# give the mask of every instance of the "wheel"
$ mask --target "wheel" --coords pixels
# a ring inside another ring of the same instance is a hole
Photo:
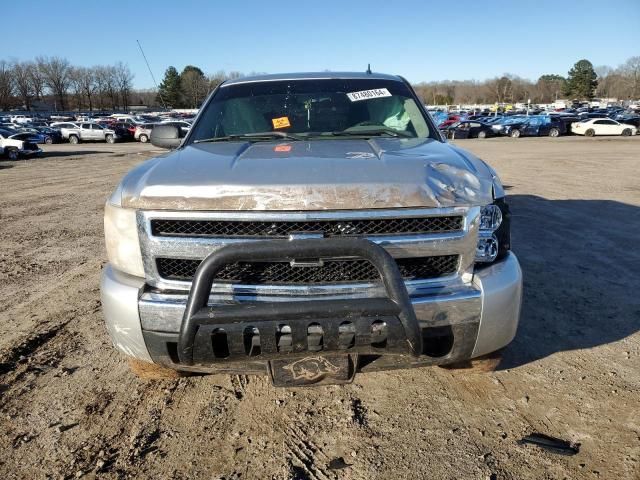
[[[627,129],[629,128],[622,130],[622,136],[631,136],[631,129]]]
[[[164,367],[160,365],[136,359],[130,358],[128,360],[129,367],[133,374],[142,379],[149,380],[175,379],[190,375],[188,372],[183,372]]]
[[[79,140],[77,136],[76,135],[72,135],[70,136],[69,137],[69,143],[74,144],[78,144],[79,142]]]
[[[551,128],[549,132],[549,136],[552,137],[556,137],[560,136],[560,132],[558,128]]]
[[[593,129],[589,129],[585,132],[585,136],[590,137],[596,136],[595,135],[595,131]]]
[[[519,138],[521,134],[520,130],[516,129],[515,129],[511,131],[510,136],[513,138]]]
[[[46,138],[45,136],[45,144],[49,144],[49,145],[53,143],[53,139],[51,137],[47,136]]]
[[[459,371],[462,373],[469,373],[473,374],[480,373],[487,373],[495,371],[499,365],[502,359],[502,350],[498,350],[498,351],[479,357],[465,361],[445,365],[441,365],[441,368],[454,371]]]
[[[115,139],[113,135],[109,134],[110,135],[106,135],[105,139],[106,143],[112,144],[115,143]]]
[[[143,134],[139,136],[139,141],[142,143],[147,143],[148,141],[148,136]]]
[[[481,131],[477,133],[477,138],[482,139],[486,138],[487,134],[485,131]]]
[[[15,148],[10,148],[6,150],[6,152],[7,158],[10,160],[18,160],[19,156],[19,153],[17,149]]]

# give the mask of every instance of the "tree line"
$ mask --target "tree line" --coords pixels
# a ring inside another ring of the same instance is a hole
[[[509,73],[483,81],[470,80],[425,82],[414,85],[416,91],[426,104],[438,105],[453,104],[482,104],[527,102],[529,98],[533,104],[550,103],[561,98],[573,100],[590,100],[594,98],[616,98],[620,100],[636,100],[640,98],[640,56],[634,56],[616,68],[607,66],[593,67],[592,63],[585,59],[578,61],[568,72],[566,77],[559,74],[546,74],[541,76],[534,82]]]
[[[133,88],[133,75],[126,64],[119,62],[113,65],[86,67],[73,66],[66,58],[41,56],[32,61],[0,60],[0,110],[13,108],[30,110],[39,103],[49,105],[55,110],[127,110],[130,105],[144,105],[150,107],[185,108],[198,108],[211,91],[225,80],[244,76],[237,71],[206,74],[198,66],[188,65],[180,73],[173,65],[167,68],[158,89],[138,90]],[[616,68],[605,66],[594,67],[587,59],[580,60],[564,76],[556,73],[542,75],[534,82],[509,73],[483,81],[478,80],[422,82],[413,86],[426,105],[514,103],[518,102],[551,103],[556,99],[589,100],[595,97],[625,100],[636,100],[640,98],[640,56],[634,56]]]
[[[4,60],[0,59],[0,109],[5,110],[13,108],[29,110],[44,104],[58,111],[75,110],[110,110],[126,109],[132,104],[133,82],[134,76],[127,65],[120,62],[113,65],[101,65],[89,67],[73,66],[66,58],[41,56],[32,61]]]

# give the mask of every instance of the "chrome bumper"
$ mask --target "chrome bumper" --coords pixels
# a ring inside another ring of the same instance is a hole
[[[510,252],[505,258],[498,262],[475,272],[472,283],[443,287],[432,286],[421,289],[410,289],[411,301],[420,324],[424,328],[468,325],[477,324],[477,335],[473,338],[456,338],[455,341],[474,342],[470,358],[483,355],[504,347],[514,338],[519,320],[522,291],[522,273],[516,256]],[[143,360],[152,361],[143,336],[143,330],[171,334],[179,332],[187,297],[185,293],[168,294],[145,291],[145,280],[120,273],[107,265],[103,271],[101,283],[101,297],[107,328],[115,346],[125,354]],[[229,296],[211,295],[210,304],[229,300]],[[261,296],[260,300],[289,301],[287,297],[275,296],[269,299]],[[454,328],[454,332],[475,332],[476,329]],[[250,300],[250,297],[236,296],[236,300]]]

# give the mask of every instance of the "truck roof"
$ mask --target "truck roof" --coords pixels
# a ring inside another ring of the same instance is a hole
[[[269,74],[242,77],[225,81],[221,86],[226,86],[245,83],[271,81],[294,80],[323,79],[373,79],[384,80],[403,81],[400,76],[380,73],[352,72],[299,72],[297,73],[291,73]]]

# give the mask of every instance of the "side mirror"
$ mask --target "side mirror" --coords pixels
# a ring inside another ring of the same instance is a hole
[[[172,125],[156,125],[151,132],[151,143],[155,146],[160,148],[171,149],[177,148],[181,142],[180,130],[176,127]]]

